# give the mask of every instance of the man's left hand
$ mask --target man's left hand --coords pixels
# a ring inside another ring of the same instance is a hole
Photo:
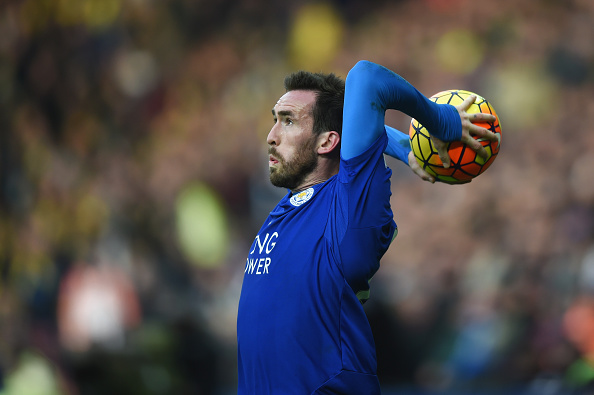
[[[482,113],[467,113],[467,111],[476,100],[477,95],[470,95],[460,104],[456,106],[461,119],[462,127],[462,135],[460,141],[465,144],[482,158],[487,160],[489,155],[478,139],[486,139],[494,142],[499,140],[497,135],[488,129],[478,125],[475,123],[494,123],[496,119],[495,115]],[[448,144],[431,135],[431,139],[445,168],[449,168],[450,164],[450,158],[447,150]]]

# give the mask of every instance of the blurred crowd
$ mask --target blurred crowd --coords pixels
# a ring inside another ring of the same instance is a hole
[[[393,173],[392,202],[399,233],[372,282],[371,300],[365,305],[378,347],[378,371],[385,394],[448,393],[557,395],[579,393],[594,388],[594,47],[594,3],[588,0],[507,0],[484,2],[465,0],[333,1],[193,0],[8,0],[0,3],[0,395],[143,394],[233,394],[236,387],[235,317],[247,251],[264,217],[285,192],[268,185],[265,139],[272,122],[270,109],[283,92],[283,76],[298,69],[332,72],[344,77],[359,58],[374,61],[396,71],[427,95],[455,87],[476,92],[488,99],[500,117],[503,135],[500,156],[483,175],[464,186],[424,183],[399,161],[387,158]],[[391,111],[386,123],[406,132],[411,118]]]

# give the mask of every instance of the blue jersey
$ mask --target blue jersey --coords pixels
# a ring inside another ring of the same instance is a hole
[[[339,174],[296,195],[287,194],[270,214],[255,239],[246,262],[238,319],[239,394],[308,394],[317,393],[368,394],[379,393],[374,344],[369,324],[357,295],[364,296],[369,288],[368,281],[378,269],[380,259],[388,247],[396,228],[389,202],[391,171],[385,166],[383,154],[388,138],[384,135],[359,157],[341,161]]]
[[[384,111],[389,108],[399,109],[434,127],[447,126],[437,137],[450,137],[460,120],[452,116],[452,109],[438,108],[393,72],[369,62],[359,62],[349,74],[346,85],[340,168],[338,174],[325,181],[297,194],[288,193],[271,212],[255,238],[247,257],[237,320],[239,394],[380,394],[380,388],[376,373],[375,347],[370,327],[360,301],[369,294],[369,281],[379,267],[379,263],[394,236],[396,228],[390,204],[390,169],[386,167],[383,154],[389,142],[384,125]]]

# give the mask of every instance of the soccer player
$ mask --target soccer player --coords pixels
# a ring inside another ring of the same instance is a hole
[[[466,113],[474,98],[470,98],[457,107],[433,103],[397,74],[379,65],[361,60],[350,71],[345,82],[332,74],[297,72],[285,78],[286,92],[272,109],[274,124],[268,136],[270,181],[276,186],[289,189],[288,193],[271,212],[256,236],[247,257],[238,313],[238,394],[379,394],[374,340],[362,304],[369,295],[369,281],[379,267],[379,262],[397,233],[390,204],[390,169],[385,166],[384,152],[408,163],[419,176],[428,181],[435,181],[418,166],[410,151],[407,135],[384,125],[386,109],[399,110],[419,120],[440,142],[458,140],[466,142],[481,155],[487,155],[471,135],[496,140],[496,135],[472,122],[493,122],[495,117],[485,114],[470,115]],[[445,162],[449,158],[441,145],[441,154]]]

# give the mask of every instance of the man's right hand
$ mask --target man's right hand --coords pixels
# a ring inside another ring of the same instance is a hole
[[[435,177],[434,177],[425,171],[420,165],[416,159],[412,150],[411,150],[408,155],[408,163],[411,170],[418,176],[425,181],[432,182],[430,183],[435,183]]]

